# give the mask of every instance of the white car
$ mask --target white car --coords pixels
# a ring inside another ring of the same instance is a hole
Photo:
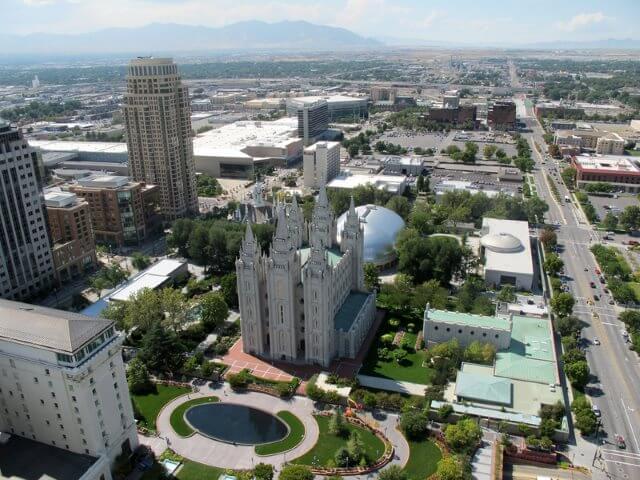
[[[599,345],[602,343],[598,340],[600,339],[594,338],[593,343],[595,345]]]

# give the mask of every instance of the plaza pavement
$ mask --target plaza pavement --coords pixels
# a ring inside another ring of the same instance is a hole
[[[200,391],[179,397],[168,403],[159,414],[156,424],[159,438],[140,437],[141,443],[152,446],[153,450],[161,451],[167,446],[184,457],[201,463],[222,468],[241,469],[249,469],[259,462],[273,464],[277,472],[283,464],[306,453],[317,443],[319,436],[319,429],[311,414],[317,411],[312,401],[306,397],[296,396],[289,400],[285,400],[257,392],[235,392],[225,383],[216,388],[202,387]],[[170,414],[179,405],[190,399],[207,397],[216,395],[222,402],[246,405],[261,409],[274,414],[283,410],[292,412],[303,422],[306,432],[305,438],[298,446],[288,452],[267,456],[256,456],[254,446],[234,445],[217,441],[196,433],[186,438],[179,437],[173,430],[170,424]],[[395,447],[395,456],[392,463],[404,466],[409,458],[409,446],[398,428],[399,415],[395,414],[365,412],[359,416],[383,432]],[[371,475],[349,477],[355,480],[372,479]]]

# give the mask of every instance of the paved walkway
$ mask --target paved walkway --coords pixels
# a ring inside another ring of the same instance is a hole
[[[386,390],[401,393],[420,396],[424,396],[427,385],[423,385],[409,382],[399,381],[379,377],[364,375],[359,375],[357,376],[359,383],[363,386],[382,390]]]
[[[192,460],[209,465],[223,468],[242,469],[248,469],[253,467],[254,463],[263,462],[278,466],[309,451],[317,442],[319,434],[318,426],[312,416],[314,409],[312,401],[304,397],[295,397],[287,401],[268,395],[255,392],[236,393],[226,384],[215,389],[203,387],[200,392],[189,394],[190,399],[211,396],[217,396],[224,402],[251,406],[275,414],[280,411],[289,411],[297,416],[305,424],[306,435],[302,442],[294,449],[283,454],[261,457],[255,455],[254,446],[234,445],[214,440],[197,433],[187,438],[180,437],[173,430],[170,424],[170,413],[179,405],[187,400],[187,396],[180,397],[167,404],[158,417],[157,422],[158,433],[163,438],[168,440],[168,445],[177,453]]]

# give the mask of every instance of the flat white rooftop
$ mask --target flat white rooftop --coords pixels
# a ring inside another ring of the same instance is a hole
[[[96,188],[105,187],[115,188],[125,186],[130,182],[130,178],[126,176],[106,175],[97,175],[86,178],[77,179],[77,183],[82,186],[88,187],[92,187]]]
[[[313,144],[309,146],[304,149],[305,152],[315,152],[318,147],[329,149],[331,149],[335,147],[340,145],[340,142],[326,141],[321,141]]]
[[[163,275],[170,276],[174,274],[174,273],[185,265],[185,261],[181,260],[171,259],[162,259],[156,263],[145,270],[145,273],[156,275],[165,276]]]
[[[368,97],[358,97],[343,95],[323,95],[321,96],[309,96],[297,97],[290,99],[292,103],[293,102],[307,104],[312,104],[324,100],[329,104],[352,103],[356,104],[365,103],[368,101]]]
[[[352,189],[360,186],[364,186],[370,184],[379,189],[388,191],[395,194],[401,193],[406,184],[406,176],[387,175],[367,174],[343,174],[331,180],[327,185],[327,188],[335,188]]]
[[[240,151],[244,148],[252,146],[266,146],[286,148],[292,143],[298,141],[297,134],[297,118],[285,117],[275,121],[238,121],[209,131],[196,136],[193,142],[195,156],[205,156],[212,154],[219,156],[238,156],[251,157]]]
[[[630,157],[618,155],[579,155],[574,158],[577,164],[584,169],[623,173],[640,173],[640,167],[637,162],[632,161],[634,157]]]
[[[44,193],[45,203],[46,207],[62,208],[70,206],[75,204],[77,200],[77,195],[71,192],[51,190]]]
[[[58,152],[97,152],[119,154],[127,154],[127,147],[126,143],[108,142],[91,142],[69,141],[49,141],[29,140],[30,146],[42,149],[42,150]]]
[[[109,300],[122,301],[127,301],[145,288],[151,289],[155,289],[162,285],[170,279],[170,277],[165,275],[156,275],[144,273],[122,287],[116,290],[109,296]]]
[[[513,251],[505,251],[510,249],[512,245],[507,245],[504,251],[499,251],[489,248],[485,248],[485,270],[532,275],[534,271],[529,234],[529,226],[527,221],[520,221],[488,218],[484,217],[482,225],[483,240],[486,236],[491,236],[497,239],[504,237],[504,240],[519,241],[521,248]],[[502,247],[498,243],[497,247]]]

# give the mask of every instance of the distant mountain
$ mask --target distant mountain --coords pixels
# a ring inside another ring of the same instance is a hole
[[[361,49],[381,46],[381,42],[355,34],[347,29],[315,24],[303,21],[285,21],[274,23],[268,23],[260,21],[244,21],[217,28],[176,24],[152,24],[137,28],[111,28],[89,33],[77,34],[32,34],[24,36],[0,34],[0,43],[4,52],[12,54],[53,54],[124,53],[153,54],[159,52],[209,52],[221,50],[300,50],[309,51]]]

